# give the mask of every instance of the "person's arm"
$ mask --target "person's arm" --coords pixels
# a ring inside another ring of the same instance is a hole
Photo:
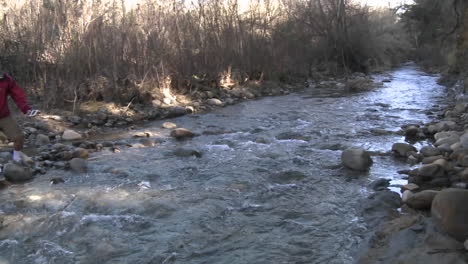
[[[7,78],[9,83],[8,87],[8,91],[15,103],[18,107],[23,113],[24,114],[28,113],[31,109],[26,99],[26,96],[23,90],[10,75],[5,75],[5,78]]]

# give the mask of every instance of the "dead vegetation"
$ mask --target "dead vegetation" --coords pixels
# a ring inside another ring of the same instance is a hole
[[[190,2],[175,0],[141,0],[137,1],[119,0],[82,0],[74,1],[52,0],[0,0],[0,65],[23,83],[35,87],[27,92],[38,97],[44,107],[72,105],[74,110],[79,108],[79,104],[91,100],[116,102],[125,105],[131,102],[149,103],[176,94],[190,96],[198,92],[208,92],[271,80],[290,82],[316,75],[334,75],[357,71],[364,72],[397,63],[404,58],[405,40],[397,20],[396,11],[390,9],[374,10],[355,4],[348,0],[251,1],[217,0]]]

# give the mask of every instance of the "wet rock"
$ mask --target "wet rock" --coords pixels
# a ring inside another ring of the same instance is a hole
[[[11,182],[21,182],[30,180],[34,177],[33,176],[31,169],[28,167],[24,167],[19,165],[12,162],[8,162],[4,167],[4,175],[7,180]]]
[[[394,143],[392,147],[392,151],[398,156],[402,157],[406,157],[408,156],[408,152],[412,152],[411,151],[417,152],[417,149],[413,146],[409,144],[403,143]]]
[[[468,190],[455,189],[451,188],[443,190],[436,195],[432,204],[431,211],[431,215],[437,227],[444,231],[458,240],[463,242],[468,239],[468,198]]]
[[[191,138],[195,136],[195,134],[189,130],[185,128],[176,128],[169,134],[173,137],[177,139],[182,139]]]
[[[38,134],[36,137],[36,141],[35,142],[36,146],[41,146],[50,144],[50,140],[48,136],[42,134]]]
[[[433,178],[442,177],[445,175],[445,171],[444,170],[440,165],[431,163],[433,164],[429,164],[421,166],[418,170],[418,176],[426,177],[429,178]]]
[[[81,139],[82,138],[81,134],[78,133],[73,130],[68,129],[63,132],[62,139],[68,141]]]
[[[390,180],[389,179],[381,178],[372,182],[369,186],[372,190],[377,191],[385,190],[389,185],[390,184]]]
[[[440,155],[440,150],[432,146],[425,146],[421,148],[420,152],[424,157],[428,157]]]
[[[412,155],[410,155],[407,160],[407,163],[411,164],[409,165],[414,165],[418,163],[419,163],[419,159],[416,157]]]
[[[356,148],[351,148],[343,151],[341,155],[342,165],[349,169],[354,170],[363,171],[367,170],[371,167],[373,162],[370,156],[364,149]]]
[[[82,173],[87,172],[88,168],[86,160],[79,158],[73,158],[69,163],[71,169],[76,172]]]
[[[196,150],[192,149],[183,148],[179,148],[175,150],[174,150],[173,154],[176,156],[181,157],[185,157],[196,156],[194,157],[200,158],[202,157],[202,153]]]
[[[413,196],[414,194],[413,192],[409,190],[405,190],[402,195],[402,202],[405,203],[409,200],[409,198]]]
[[[174,129],[178,127],[177,126],[175,123],[169,122],[165,122],[162,124],[162,128],[170,129]]]
[[[414,125],[410,125],[405,128],[404,133],[405,136],[410,138],[418,136],[419,128],[418,126]]]
[[[167,117],[169,117],[169,118],[182,116],[187,114],[187,112],[185,108],[180,106],[172,106],[167,108],[168,114],[167,112]]]
[[[409,206],[414,209],[421,210],[427,210],[431,208],[431,205],[434,198],[437,195],[438,191],[429,190],[425,190],[417,193],[415,193],[408,198],[405,203]]]
[[[63,183],[65,182],[63,178],[59,177],[55,177],[57,178],[51,178],[50,180],[51,184],[55,184],[53,185]]]
[[[87,150],[83,148],[76,148],[72,153],[72,157],[75,158],[88,159],[89,155],[89,154],[88,150]]]
[[[224,105],[222,101],[216,98],[210,98],[212,99],[208,99],[207,102],[208,105],[217,106],[222,106]]]
[[[404,185],[400,188],[403,190],[405,190],[414,191],[419,189],[419,186],[418,185],[413,183],[409,183],[409,184]]]

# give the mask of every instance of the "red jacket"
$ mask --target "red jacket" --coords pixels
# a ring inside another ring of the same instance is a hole
[[[2,75],[4,76],[0,76],[0,118],[6,117],[10,115],[10,111],[8,105],[8,101],[7,97],[10,95],[18,107],[24,114],[31,109],[26,99],[26,96],[23,90],[16,82],[12,77],[7,74]]]

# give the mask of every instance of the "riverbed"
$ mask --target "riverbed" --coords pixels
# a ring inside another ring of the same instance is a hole
[[[366,186],[377,178],[390,178],[393,184],[405,183],[398,170],[408,169],[409,165],[390,156],[375,156],[373,165],[369,172],[351,172],[339,166],[341,151],[351,146],[362,147],[370,151],[388,152],[394,142],[405,142],[399,132],[401,126],[410,123],[420,124],[432,120],[445,103],[445,89],[436,83],[438,76],[425,74],[414,65],[408,64],[391,72],[373,77],[378,81],[389,79],[383,86],[370,91],[349,94],[330,89],[307,88],[300,92],[284,96],[268,97],[218,109],[205,114],[197,114],[149,123],[137,130],[150,132],[162,142],[151,148],[122,148],[121,152],[103,151],[91,155],[89,173],[81,174],[55,169],[29,183],[15,185],[0,192],[0,212],[3,216],[4,227],[0,231],[0,263],[278,263],[353,263],[358,249],[371,229],[360,217],[359,204],[371,192]],[[191,140],[177,141],[169,136],[170,131],[160,127],[167,120],[200,134]],[[50,185],[50,178],[62,177],[65,183]],[[199,155],[179,155],[181,149]],[[137,142],[129,136],[122,144]]]

